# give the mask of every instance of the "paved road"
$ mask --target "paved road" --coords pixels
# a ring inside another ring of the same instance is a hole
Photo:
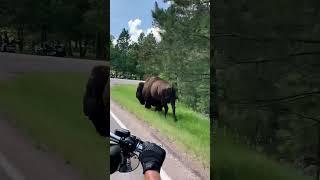
[[[117,172],[111,175],[111,180],[125,180],[129,179],[136,180],[143,180],[144,178],[143,173],[142,175],[142,170],[141,163],[136,170],[132,172],[128,173],[121,173]],[[132,80],[128,80],[118,79],[111,78],[110,80],[110,84],[111,86],[115,84],[137,84],[141,81]],[[114,116],[110,115],[110,131],[113,132],[114,132],[115,129],[117,129],[124,128],[120,126],[115,119]]]
[[[102,61],[87,60],[81,59],[65,58],[61,58],[45,56],[37,56],[17,54],[4,53],[0,53],[0,78],[2,79],[14,76],[21,73],[33,71],[38,72],[89,72],[93,66],[98,65],[106,65],[106,62]]]
[[[26,137],[18,130],[0,114],[0,180],[83,180],[84,178],[77,170],[66,164],[62,158],[57,155],[36,147],[31,140]],[[102,61],[82,60],[76,59],[26,55],[16,54],[0,53],[0,82],[5,79],[12,78],[22,73],[33,72],[87,72],[89,73],[93,66],[98,65],[104,65],[107,63]]]
[[[5,173],[3,169],[0,169],[0,174],[1,180],[11,180],[7,175],[6,171]]]
[[[170,143],[166,144],[163,144],[165,140],[161,136],[156,130],[151,128],[140,120],[138,120],[135,116],[121,108],[118,104],[111,100],[110,101],[110,131],[113,131],[117,128],[124,126],[131,131],[131,133],[139,137],[143,140],[146,141],[154,142],[158,144],[162,144],[164,148],[167,152],[166,160],[165,160],[161,174],[163,180],[171,179],[174,180],[190,180],[205,179],[209,179],[209,173],[205,174],[200,175],[200,173],[190,168],[193,165],[188,164],[189,160],[185,159],[182,162],[181,156],[176,154],[182,154],[182,152],[177,152],[175,148],[170,146]],[[129,179],[136,180],[143,180],[142,172],[142,168],[138,167],[140,168],[130,173],[123,174],[117,173],[111,176],[111,180],[125,180]],[[112,86],[116,84],[138,84],[139,81],[132,80],[114,79],[111,78],[110,85]]]
[[[128,179],[137,180],[143,180],[144,178],[142,172],[142,168],[140,164],[137,169],[135,171],[128,173],[121,173],[117,172],[111,175],[111,180],[124,180]],[[110,131],[112,131],[112,133],[115,129],[119,129],[121,128],[119,124],[115,123],[116,121],[111,115],[110,117],[110,121],[114,123],[110,123]]]

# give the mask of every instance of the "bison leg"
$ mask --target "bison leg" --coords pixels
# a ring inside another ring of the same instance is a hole
[[[151,108],[151,104],[147,101],[145,104],[145,108],[150,109]]]
[[[171,105],[174,117],[174,120],[177,121],[175,110],[175,102],[173,101],[172,100]]]
[[[168,106],[165,102],[164,106],[165,112],[165,117],[166,117],[168,110]]]

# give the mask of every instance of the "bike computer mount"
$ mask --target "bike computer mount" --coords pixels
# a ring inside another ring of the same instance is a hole
[[[131,134],[129,130],[123,129],[116,129],[115,131],[115,135],[116,135],[122,138],[126,138],[130,136]]]

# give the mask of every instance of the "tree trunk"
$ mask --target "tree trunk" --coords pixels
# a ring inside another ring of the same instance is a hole
[[[67,45],[67,53],[69,56],[73,56],[72,44],[72,40],[68,40]]]
[[[18,28],[18,40],[19,40],[18,44],[20,52],[22,52],[24,48],[24,34],[23,29],[24,31],[23,25],[20,25]]]
[[[85,57],[87,52],[88,42],[87,38],[84,42],[83,52],[82,53],[83,57]]]
[[[319,180],[320,176],[320,166],[319,162],[320,158],[320,126],[318,126],[318,148],[317,146],[318,150],[317,148],[318,152],[318,155],[316,156],[318,156],[316,161],[317,163],[317,169],[316,176],[316,180]]]
[[[99,31],[96,32],[96,58],[99,59],[105,59],[105,51],[104,49],[105,43],[103,39],[106,37],[102,35],[104,34],[100,32],[102,31],[97,30]]]
[[[42,43],[47,41],[47,31],[45,27],[42,28],[41,37]]]
[[[80,57],[83,57],[83,53],[82,40],[79,40],[79,45],[78,43],[79,47],[79,51]]]
[[[79,40],[76,40],[75,43],[75,50],[77,51],[79,48]]]
[[[107,32],[107,24],[109,24],[109,18],[107,18],[107,4],[107,0],[103,0],[102,3],[102,10],[101,25],[102,23],[101,30],[99,27],[96,33],[96,58],[99,59],[106,59],[107,57],[107,53],[105,48],[110,38],[108,33]],[[108,45],[107,47],[109,47]]]

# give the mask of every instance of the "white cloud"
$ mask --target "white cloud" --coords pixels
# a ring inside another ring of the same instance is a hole
[[[175,3],[172,1],[169,1],[165,2],[169,5],[171,5]]]
[[[131,41],[137,42],[138,39],[140,34],[144,31],[138,27],[140,26],[142,21],[139,19],[134,19],[136,20],[131,20],[128,22],[129,32],[129,33],[131,37]]]
[[[113,39],[112,42],[113,45],[115,46],[117,43],[117,39]]]
[[[157,27],[153,27],[149,28],[145,31],[139,27],[141,25],[142,21],[139,19],[134,19],[136,20],[131,20],[128,22],[129,32],[131,39],[132,42],[137,42],[140,35],[143,32],[147,35],[151,33],[153,34],[157,42],[159,42],[161,41],[161,37],[160,33],[164,31],[162,30]]]
[[[151,33],[152,33],[158,43],[159,42],[161,41],[161,37],[160,33],[161,33],[164,31],[157,27],[153,27],[148,29],[147,28],[146,35],[147,35]]]

